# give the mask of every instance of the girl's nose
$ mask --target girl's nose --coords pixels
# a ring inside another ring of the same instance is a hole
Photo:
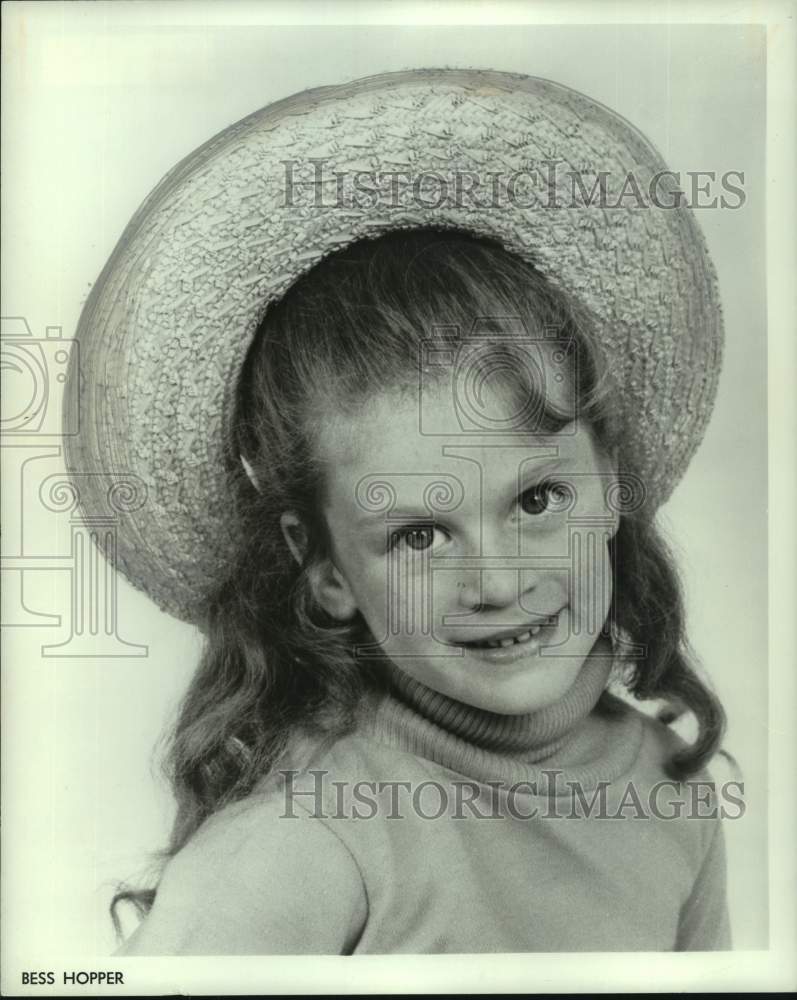
[[[499,569],[470,570],[466,578],[460,581],[458,585],[459,605],[468,610],[478,611],[496,608],[517,607],[523,594],[534,586],[531,576],[527,571],[513,568]]]

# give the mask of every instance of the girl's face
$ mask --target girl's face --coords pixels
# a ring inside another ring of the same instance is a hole
[[[423,407],[413,393],[389,392],[372,399],[358,416],[330,420],[321,436],[321,456],[328,470],[325,515],[331,538],[331,560],[317,581],[317,595],[328,611],[342,620],[361,612],[379,648],[360,649],[360,655],[388,656],[397,667],[432,689],[478,708],[505,714],[534,712],[560,700],[576,679],[607,618],[612,592],[612,576],[607,545],[618,523],[605,498],[615,471],[588,427],[576,419],[557,433],[516,432],[498,436],[462,429],[456,418],[449,386],[424,387]],[[511,417],[507,390],[484,387],[479,403],[499,416]]]

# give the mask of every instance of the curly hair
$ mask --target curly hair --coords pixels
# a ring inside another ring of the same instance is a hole
[[[225,805],[248,795],[277,765],[297,729],[336,736],[351,730],[364,689],[381,681],[378,671],[364,671],[352,653],[354,646],[371,638],[361,617],[341,625],[316,605],[310,583],[312,571],[328,554],[330,541],[321,510],[326,475],[314,444],[326,414],[348,408],[352,414],[375,392],[418,385],[420,351],[433,335],[447,344],[471,333],[475,316],[482,318],[478,336],[507,348],[505,319],[518,319],[522,338],[554,335],[576,348],[575,393],[579,416],[588,421],[601,445],[616,455],[621,474],[635,475],[623,452],[623,416],[614,386],[592,333],[593,317],[537,270],[491,241],[450,230],[415,229],[359,241],[316,265],[267,311],[256,334],[240,378],[234,440],[230,442],[228,469],[235,499],[230,519],[237,537],[237,553],[202,613],[204,649],[172,734],[165,767],[177,801],[177,816],[162,862],[177,853],[207,817]],[[698,771],[718,749],[725,723],[722,706],[698,673],[685,636],[683,601],[675,564],[644,501],[621,515],[609,549],[615,583],[608,620],[613,635],[620,638],[627,690],[638,699],[661,699],[671,704],[670,719],[690,710],[697,723],[697,739],[676,752],[667,765],[670,776],[680,780]],[[294,511],[304,527],[306,546],[301,566],[290,554],[279,523],[282,512]],[[143,913],[152,905],[156,889],[121,888],[110,907],[118,931],[117,903],[128,899]],[[543,397],[539,418],[548,428],[560,428],[568,418]],[[540,388],[523,383],[523,364],[513,389],[526,397]],[[245,456],[258,489],[241,466],[240,455]]]

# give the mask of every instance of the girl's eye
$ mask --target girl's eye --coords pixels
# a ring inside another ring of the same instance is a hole
[[[523,512],[532,515],[540,515],[545,513],[560,512],[569,508],[572,500],[572,490],[567,484],[550,480],[546,480],[526,490],[522,495],[520,503]]]
[[[435,534],[436,528],[434,524],[426,524],[409,527],[398,530],[393,533],[391,541],[394,548],[398,545],[403,543],[408,547],[416,551],[422,551],[430,548],[435,543]]]

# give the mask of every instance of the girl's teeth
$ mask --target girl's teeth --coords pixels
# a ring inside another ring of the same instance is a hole
[[[542,625],[537,624],[515,637],[510,637],[493,640],[486,640],[478,645],[490,648],[504,648],[514,644],[522,644],[529,641],[540,632]]]
[[[535,626],[515,637],[510,637],[494,640],[486,640],[485,644],[490,648],[504,648],[514,644],[522,644],[527,642],[540,631],[540,626]]]

